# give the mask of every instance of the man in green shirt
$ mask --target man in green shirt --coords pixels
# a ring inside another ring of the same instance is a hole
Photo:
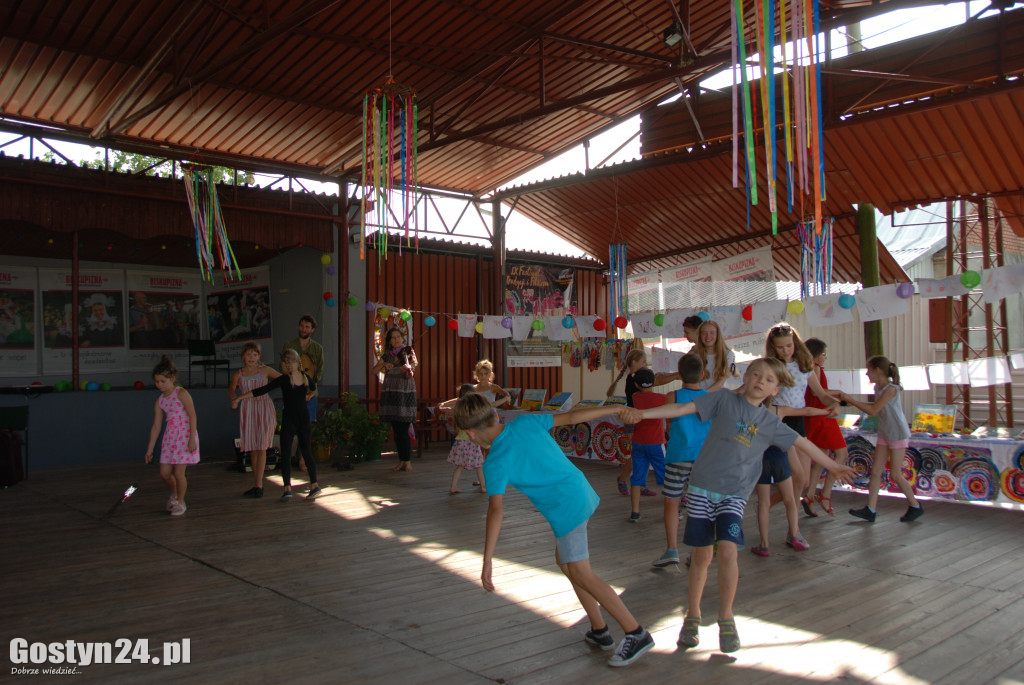
[[[324,361],[324,355],[322,346],[310,338],[317,326],[315,318],[309,314],[305,314],[299,319],[298,330],[298,337],[286,343],[283,349],[293,349],[298,353],[300,360],[300,366],[302,371],[319,385],[323,375]],[[316,420],[318,404],[317,397],[318,392],[314,391],[312,397],[306,402],[311,422]]]

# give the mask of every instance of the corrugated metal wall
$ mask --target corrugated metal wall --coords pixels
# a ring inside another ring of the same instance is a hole
[[[446,254],[416,253],[405,248],[400,256],[392,248],[385,259],[378,260],[376,253],[367,252],[367,300],[414,312],[412,321],[414,345],[421,364],[416,376],[419,399],[433,402],[453,397],[459,384],[473,381],[472,372],[477,361],[485,358],[495,361],[496,382],[504,387],[547,388],[552,395],[562,390],[562,373],[559,367],[504,369],[501,340],[486,340],[480,335],[462,339],[447,327],[448,316],[460,313],[499,314],[504,293],[495,293],[493,263],[489,257]],[[579,312],[586,314],[604,314],[608,306],[599,271],[576,269]],[[377,378],[367,377],[368,397],[375,399],[380,395]],[[427,327],[423,322],[426,313],[432,313],[438,320],[437,326]],[[372,330],[370,314],[360,313],[368,318],[368,329]],[[375,361],[370,357],[367,364],[370,368]],[[367,349],[372,354],[372,343]]]

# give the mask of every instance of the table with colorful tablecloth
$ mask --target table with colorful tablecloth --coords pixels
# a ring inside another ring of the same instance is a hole
[[[1024,442],[1010,439],[981,439],[948,435],[936,435],[913,433],[902,463],[903,474],[914,488],[916,494],[926,497],[967,502],[1024,503]],[[849,454],[849,463],[857,471],[854,488],[867,489],[877,435],[844,428]],[[888,468],[882,477],[882,491],[898,492],[898,487],[890,480]]]

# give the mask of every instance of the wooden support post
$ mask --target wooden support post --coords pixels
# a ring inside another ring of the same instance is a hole
[[[878,244],[875,219],[875,209],[872,204],[860,203],[857,209],[857,226],[859,238],[861,261],[861,281],[864,288],[880,286],[880,270],[878,256]],[[865,358],[884,354],[884,348],[882,338],[882,329],[880,321],[864,322]]]
[[[504,315],[506,260],[506,240],[505,223],[501,213],[501,202],[495,200],[492,204],[492,221],[493,283],[494,293],[493,300],[498,308],[494,310],[497,315]],[[500,387],[504,387],[506,383],[505,354],[505,339],[498,341],[494,351],[494,357],[493,361],[496,375],[495,381]]]
[[[350,383],[350,355],[348,334],[350,329],[348,299],[349,293],[349,249],[350,245],[348,220],[349,212],[349,201],[346,182],[339,182],[338,201],[334,207],[337,218],[333,224],[337,229],[337,265],[338,287],[336,288],[338,309],[338,328],[337,332],[338,348],[338,393],[349,392]]]
[[[79,391],[80,381],[79,347],[80,339],[79,333],[80,327],[80,306],[79,302],[80,288],[79,231],[73,231],[72,236],[72,267],[71,300],[72,304],[71,331],[72,375],[72,391]]]

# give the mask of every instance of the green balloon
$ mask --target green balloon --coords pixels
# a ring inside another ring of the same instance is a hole
[[[654,316],[654,321],[655,325],[660,326],[664,325],[665,315],[660,313]]]
[[[103,382],[99,387],[101,391],[107,391],[111,390],[111,387],[109,383],[108,383]]]
[[[401,320],[405,321],[409,321],[410,320],[412,316],[410,312],[406,310],[402,310],[404,311],[401,311],[400,316]]]
[[[538,331],[543,330],[545,326],[545,322],[540,319],[535,319],[531,325],[534,330]]]
[[[962,273],[960,280],[963,286],[967,288],[972,289],[976,287],[980,284],[981,280],[980,274],[977,271],[969,270]]]
[[[354,306],[358,303],[358,299],[354,296],[350,296],[347,301],[350,306]]]

